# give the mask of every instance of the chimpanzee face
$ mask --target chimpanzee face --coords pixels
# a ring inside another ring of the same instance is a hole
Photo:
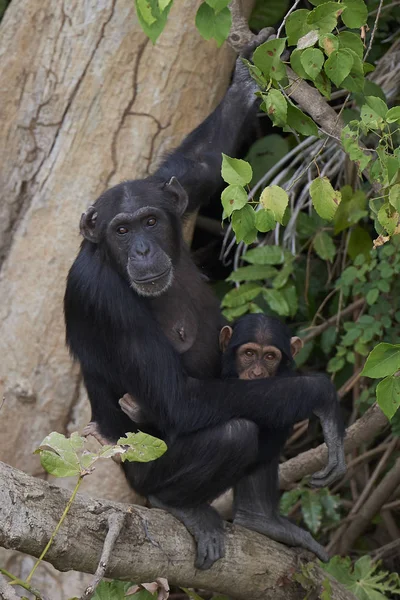
[[[187,194],[174,176],[169,183],[147,185],[143,187],[142,182],[127,182],[109,190],[91,207],[82,215],[80,229],[85,238],[101,247],[104,260],[111,260],[121,274],[129,283],[135,292],[142,296],[153,297],[161,295],[171,286],[174,276],[174,267],[179,259],[182,242],[180,219],[187,206]]]
[[[237,373],[240,379],[254,379],[271,377],[275,376],[280,364],[282,357],[282,353],[277,347],[270,345],[266,345],[250,342],[240,346],[237,351],[236,356],[236,367]]]

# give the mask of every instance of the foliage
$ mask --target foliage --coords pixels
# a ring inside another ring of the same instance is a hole
[[[120,456],[122,461],[148,462],[154,460],[164,454],[167,448],[163,441],[142,432],[135,433],[127,433],[125,437],[119,439],[117,445],[103,445],[98,452],[90,452],[85,449],[86,439],[80,436],[75,432],[68,438],[58,432],[51,432],[43,441],[35,452],[39,454],[43,468],[52,475],[57,477],[84,476],[90,473],[99,458],[111,458],[115,456]]]
[[[287,515],[299,504],[300,505],[302,517],[309,530],[314,534],[317,534],[323,526],[331,525],[340,521],[340,497],[336,495],[332,495],[327,488],[316,489],[312,490],[306,487],[299,487],[283,493],[280,503],[280,510],[282,514]]]
[[[343,558],[335,555],[327,564],[321,564],[322,568],[324,569],[353,593],[360,600],[387,600],[387,594],[394,595],[400,595],[400,576],[396,573],[390,573],[380,568],[381,562],[373,562],[370,556],[364,556],[357,560],[353,566],[349,557]]]

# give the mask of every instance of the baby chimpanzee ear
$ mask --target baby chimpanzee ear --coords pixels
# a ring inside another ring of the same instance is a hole
[[[303,348],[304,344],[303,340],[300,337],[296,336],[292,336],[290,342],[292,357],[296,356],[301,349]]]
[[[98,243],[99,239],[96,230],[96,223],[98,214],[94,206],[90,206],[82,215],[80,221],[80,233],[88,240],[94,243]]]
[[[170,192],[173,196],[175,201],[174,203],[174,207],[179,216],[183,215],[187,207],[188,203],[188,196],[185,190],[179,182],[177,178],[174,175],[167,184],[166,182],[163,187],[164,190]]]
[[[220,351],[225,352],[228,346],[231,339],[233,333],[233,329],[229,326],[225,326],[221,329],[219,337],[219,341]]]

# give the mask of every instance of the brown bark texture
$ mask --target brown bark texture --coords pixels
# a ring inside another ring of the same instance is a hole
[[[224,92],[233,66],[234,54],[227,46],[217,50],[214,42],[205,42],[195,29],[194,20],[200,0],[175,0],[166,28],[154,46],[139,27],[132,0],[12,0],[0,26],[0,299],[0,398],[4,397],[0,412],[0,459],[31,474],[46,477],[33,451],[50,431],[68,432],[81,429],[90,419],[90,410],[77,365],[73,364],[66,350],[62,306],[66,275],[79,246],[78,224],[81,213],[106,188],[124,179],[143,177],[152,171],[162,155],[173,147],[211,112]],[[105,463],[84,485],[92,495],[127,501],[135,499],[117,466]],[[65,592],[56,587],[55,575],[47,570],[40,576],[49,581],[49,594],[55,600],[71,597],[76,590],[68,583]],[[19,556],[17,563],[2,551],[0,561],[19,575],[29,569],[30,560]]]
[[[110,517],[113,513],[125,513],[124,528],[114,547],[106,576],[137,581],[152,581],[159,577],[166,577],[171,585],[209,589],[237,598],[256,600],[302,600],[306,594],[305,588],[319,594],[329,580],[332,600],[355,600],[354,595],[326,574],[317,564],[307,564],[312,555],[286,547],[256,533],[237,526],[227,525],[226,546],[226,557],[218,561],[208,572],[194,569],[195,548],[193,539],[184,526],[172,516],[160,510],[119,504],[111,501],[94,499],[78,494],[46,558],[60,570],[75,569],[93,573],[99,561]],[[31,477],[0,462],[0,476],[4,484],[0,489],[0,544],[38,556],[52,533],[67,503],[70,494],[56,486]],[[297,579],[297,575],[303,575],[301,586]]]

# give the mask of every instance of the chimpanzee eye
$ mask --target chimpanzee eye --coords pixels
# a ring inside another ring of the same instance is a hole
[[[117,228],[117,233],[120,235],[124,235],[128,233],[128,229],[126,227],[122,226],[121,226]]]
[[[146,221],[147,226],[152,227],[157,223],[157,221],[155,217],[150,217],[149,219],[148,217],[147,223]]]
[[[252,350],[246,350],[245,355],[249,357],[253,357],[254,355],[254,351]]]
[[[269,360],[275,360],[276,357],[274,353],[267,353],[266,355],[266,359]]]

